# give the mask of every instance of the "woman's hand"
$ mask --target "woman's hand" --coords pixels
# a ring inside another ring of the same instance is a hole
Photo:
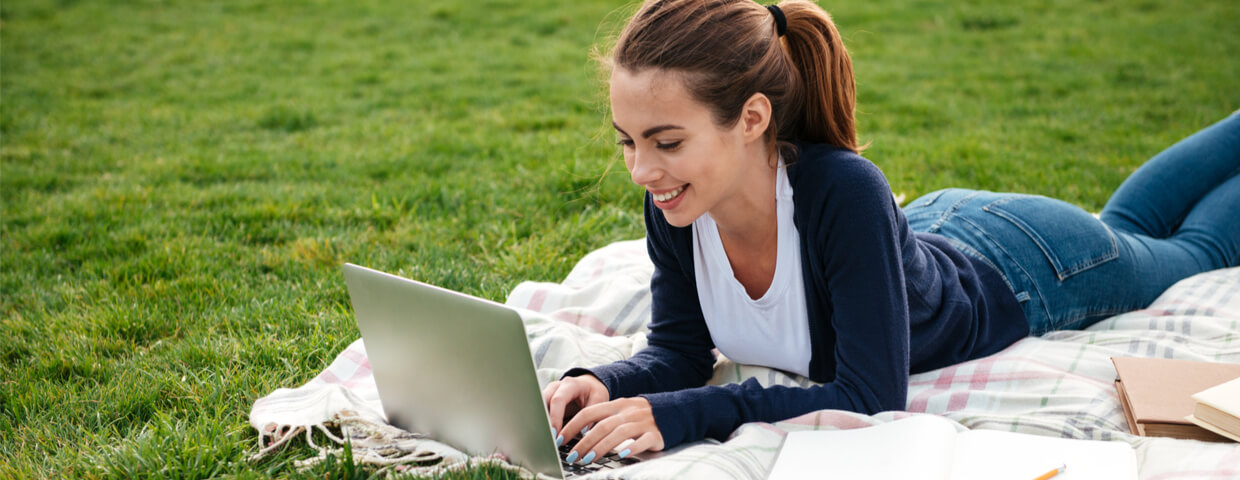
[[[587,464],[619,447],[619,454],[621,458],[649,450],[654,451],[662,450],[664,446],[663,438],[656,424],[649,401],[640,397],[620,399],[588,406],[577,413],[568,424],[564,425],[563,431],[575,434],[579,431],[584,435],[565,459],[570,463]]]
[[[564,436],[560,434],[562,425],[566,417],[573,417],[581,410],[589,406],[603,403],[609,400],[609,393],[605,385],[593,375],[583,375],[572,377],[568,377],[552,382],[546,386],[542,392],[558,447],[564,440],[574,438],[575,434]]]

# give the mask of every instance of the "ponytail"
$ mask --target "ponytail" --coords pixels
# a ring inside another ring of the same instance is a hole
[[[772,152],[779,150],[788,162],[796,160],[792,141],[824,143],[859,152],[865,147],[858,145],[855,122],[855,85],[850,58],[829,15],[815,4],[805,0],[787,0],[770,10],[750,0],[647,0],[624,28],[612,52],[610,65],[638,73],[650,67],[680,73],[691,96],[712,110],[716,125],[730,126],[739,120],[744,103],[756,93],[763,93],[772,103],[772,118],[766,134]],[[779,28],[778,13],[784,16],[783,28]]]
[[[795,137],[808,142],[826,143],[859,152],[865,147],[858,144],[855,121],[856,95],[855,83],[851,59],[829,14],[813,3],[801,0],[792,0],[779,3],[787,19],[786,49],[804,88],[804,107],[801,125]]]

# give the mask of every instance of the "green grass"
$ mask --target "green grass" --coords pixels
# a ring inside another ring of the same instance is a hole
[[[613,241],[642,236],[639,188],[630,185],[608,132],[605,91],[589,53],[632,9],[622,3],[481,0],[476,2],[164,1],[91,2],[14,0],[0,4],[0,313],[0,477],[160,478],[303,476],[318,478],[365,478],[368,471],[339,460],[300,474],[291,465],[310,451],[297,447],[259,463],[246,462],[256,438],[245,419],[256,397],[309,380],[357,335],[338,265],[347,260],[498,300],[521,280],[559,281],[583,254]],[[1069,0],[936,4],[915,0],[829,4],[853,55],[858,78],[861,137],[895,189],[910,198],[948,185],[1042,193],[1098,210],[1125,175],[1162,148],[1240,107],[1239,3]]]

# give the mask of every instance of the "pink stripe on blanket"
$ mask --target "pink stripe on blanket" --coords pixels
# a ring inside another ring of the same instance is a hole
[[[974,363],[974,373],[968,376],[971,390],[984,390],[991,379],[991,369],[995,362],[994,358],[987,358]],[[971,395],[971,391],[956,391],[951,394],[945,411],[956,411],[965,408]]]
[[[369,360],[366,354],[354,349],[350,348],[344,351],[340,356],[348,359],[352,361],[360,368],[365,368],[369,371]]]
[[[331,365],[317,376],[312,382],[343,385],[350,388],[371,382],[372,372],[368,357],[358,349],[346,348]],[[347,374],[347,378],[342,377]]]
[[[605,259],[600,258],[595,264],[594,268],[592,271],[590,280],[593,281],[598,279],[602,277],[604,273],[604,269],[607,265]]]
[[[990,380],[990,375],[992,368],[996,361],[993,357],[984,359],[975,363],[975,370],[971,380],[971,387],[978,390],[985,389]]]
[[[993,384],[1007,382],[1014,382],[1036,380],[1051,380],[1063,378],[1065,374],[1054,372],[1012,371],[1013,372],[993,373],[986,373],[985,384]],[[952,385],[963,383],[969,383],[971,388],[976,383],[974,379],[974,374],[962,374],[952,378]],[[930,385],[939,385],[941,380],[939,377],[934,380],[916,381],[909,384],[910,387],[918,387]],[[932,386],[931,390],[940,391],[947,391],[952,388],[933,388]]]
[[[1136,312],[1146,314],[1153,316],[1178,316],[1186,314],[1182,311],[1182,307],[1187,307],[1199,310],[1198,315],[1208,312],[1208,316],[1213,317],[1240,317],[1240,312],[1223,309],[1217,304],[1210,304],[1181,300],[1180,299],[1161,302],[1155,306],[1135,311]]]
[[[768,423],[760,423],[753,423],[758,427],[781,435],[781,437],[787,435],[788,431],[780,428],[772,424]]]
[[[328,384],[339,384],[343,383],[340,378],[330,370],[324,370],[313,380]]]
[[[818,427],[829,426],[844,430],[869,427],[882,423],[874,420],[869,417],[860,416],[854,413],[838,410],[819,410],[789,419],[779,421],[780,424],[787,424]],[[902,419],[913,415],[905,412],[892,412],[892,421]]]
[[[527,307],[530,310],[540,312],[548,294],[546,289],[539,289],[533,294]]]
[[[580,326],[602,334],[608,336],[615,336],[615,330],[597,318],[589,315],[585,315],[578,312],[571,312],[561,310],[550,314],[553,318]]]
[[[1092,386],[1110,386],[1110,384],[1093,378],[1070,372],[1061,368],[1043,362],[1003,357],[990,357],[969,363],[947,367],[939,371],[939,375],[933,380],[910,382],[909,387],[931,386],[909,400],[907,410],[914,412],[927,412],[930,401],[945,393],[949,394],[945,411],[957,411],[965,408],[974,391],[985,391],[990,384],[1025,382],[1036,380],[1054,380],[1065,379],[1081,381]],[[1043,366],[1053,371],[1017,370],[995,373],[996,365],[1000,362],[1019,364],[1031,363]],[[963,366],[973,366],[971,373],[960,373]],[[968,389],[962,390],[956,386],[968,383]]]
[[[934,387],[927,389],[909,401],[906,410],[914,412],[925,412],[928,407],[929,400],[937,393],[950,390],[954,376],[958,366],[952,366],[941,370],[937,378],[931,382],[918,382],[921,383],[929,383],[934,385]],[[911,382],[909,386],[914,386]]]

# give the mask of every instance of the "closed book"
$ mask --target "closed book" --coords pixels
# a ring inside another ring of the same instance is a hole
[[[1206,429],[1236,441],[1240,443],[1240,378],[1238,378],[1210,388],[1196,394],[1192,398],[1196,402],[1193,413],[1188,419],[1194,423]]]
[[[1137,357],[1112,357],[1117,373],[1115,385],[1132,433],[1144,436],[1168,437],[1220,442],[1230,440],[1190,421],[1187,417],[1193,413],[1196,403],[1192,397],[1196,393],[1218,384],[1240,377],[1240,364]]]

